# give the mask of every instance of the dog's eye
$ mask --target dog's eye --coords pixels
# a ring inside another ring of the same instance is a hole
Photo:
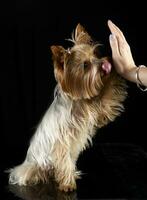
[[[83,63],[84,69],[85,69],[90,67],[91,65],[90,61],[86,61]]]

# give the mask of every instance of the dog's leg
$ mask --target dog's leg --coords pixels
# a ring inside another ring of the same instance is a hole
[[[35,184],[39,181],[37,175],[37,173],[36,173],[38,170],[37,166],[30,163],[28,163],[24,162],[24,163],[9,170],[9,183],[11,184],[26,185]]]
[[[79,148],[73,148],[71,149],[71,153],[70,153],[72,161],[75,165],[75,179],[80,179],[81,177],[79,176],[83,173],[77,169],[76,165],[79,155],[81,151]],[[74,146],[76,147],[76,145]]]
[[[88,145],[87,135],[85,134],[86,135],[82,135],[78,134],[78,136],[77,140],[72,140],[71,143],[70,155],[71,155],[72,162],[75,163],[75,168],[76,166],[75,172],[75,179],[80,179],[82,174],[82,172],[77,169],[76,164],[79,156],[82,151],[85,150]],[[79,141],[81,142],[78,142]]]
[[[71,158],[70,151],[70,150],[66,145],[62,144],[58,144],[57,147],[54,152],[54,173],[55,179],[59,185],[59,189],[62,191],[69,192],[67,191],[72,191],[76,189],[76,185],[75,170],[75,164]]]
[[[55,168],[55,178],[59,185],[59,189],[62,191],[69,192],[67,191],[72,191],[76,189],[75,171],[75,167],[72,162],[71,158],[68,157],[70,156],[65,156],[66,158],[62,160],[58,167]]]
[[[41,182],[46,183],[49,181],[49,170],[43,170],[36,164],[25,162],[24,163],[9,170],[9,182],[10,184],[27,185],[35,185]]]

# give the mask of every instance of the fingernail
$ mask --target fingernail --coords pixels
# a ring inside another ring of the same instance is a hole
[[[109,34],[111,35],[109,36],[110,40],[114,40],[116,38],[115,34],[111,33],[113,34]]]

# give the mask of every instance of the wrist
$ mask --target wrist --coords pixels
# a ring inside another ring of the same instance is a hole
[[[141,68],[147,68],[143,65],[139,65],[136,70],[136,83],[138,88],[143,91],[147,91],[147,87],[145,85],[142,81],[140,77],[140,72]]]
[[[123,75],[123,77],[129,81],[136,83],[136,71],[138,67],[135,65],[132,67],[131,68],[131,69],[125,71]]]

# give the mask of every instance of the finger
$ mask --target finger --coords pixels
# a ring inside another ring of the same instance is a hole
[[[108,23],[107,23],[110,30],[112,34],[116,32],[116,30],[111,20],[108,20]]]
[[[123,55],[127,49],[128,49],[129,45],[126,40],[122,32],[121,31],[112,21],[108,20],[108,25],[111,29],[112,31],[116,36],[118,44],[118,47],[120,55]]]
[[[123,33],[117,25],[116,27],[116,23],[115,25],[111,20],[107,20],[110,21],[108,23],[112,30],[116,32],[115,34],[118,34],[121,38],[122,40],[123,38],[124,42],[127,42],[125,37]]]
[[[108,20],[108,26],[111,32],[112,33],[113,33],[118,37],[119,41],[125,43],[123,42],[127,42],[125,38],[125,37],[120,29],[110,20]]]
[[[126,41],[126,39],[123,33],[120,29],[121,28],[118,28],[114,23],[114,26],[117,30],[123,40]]]
[[[112,52],[112,56],[115,57],[116,57],[120,56],[120,54],[118,42],[116,36],[114,34],[110,34],[109,39],[110,45]]]

